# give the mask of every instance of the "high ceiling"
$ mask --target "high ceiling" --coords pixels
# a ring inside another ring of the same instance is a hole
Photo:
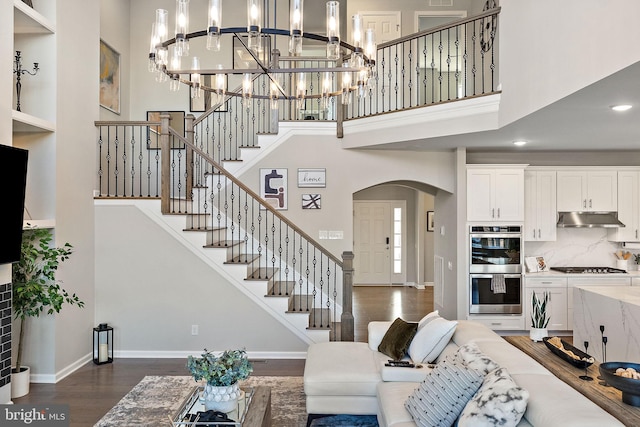
[[[640,62],[622,70],[501,129],[493,131],[409,141],[372,147],[378,149],[411,150],[429,150],[452,149],[458,147],[467,147],[467,151],[547,151],[560,150],[564,151],[613,150],[640,150]],[[610,107],[617,104],[632,104],[633,108],[625,112],[613,112]],[[513,145],[514,140],[524,140],[528,142],[525,146],[519,147]]]
[[[453,149],[457,147],[466,147],[468,152],[495,151],[566,151],[615,150],[640,150],[640,62],[614,74],[515,122],[495,131],[475,133],[401,142],[370,147],[376,149],[408,150],[415,151]],[[307,1],[305,5],[305,30],[324,34],[325,1]],[[625,112],[618,113],[611,110],[611,106],[618,104],[632,104],[633,108]],[[528,142],[525,146],[518,147],[513,145],[514,140],[524,140]]]

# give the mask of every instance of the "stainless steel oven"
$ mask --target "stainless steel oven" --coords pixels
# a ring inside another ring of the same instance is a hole
[[[481,314],[485,313],[500,314],[522,314],[522,293],[523,286],[521,274],[500,274],[470,274],[470,303],[469,312],[472,314]]]
[[[523,260],[522,255],[522,230],[520,226],[471,226],[470,231],[470,273],[521,273]]]
[[[469,314],[476,314],[487,313],[494,314],[521,314],[523,293],[522,264],[523,264],[522,247],[523,238],[521,226],[494,225],[490,226],[470,226],[470,253]]]

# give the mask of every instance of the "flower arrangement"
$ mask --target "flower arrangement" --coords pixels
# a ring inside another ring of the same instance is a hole
[[[248,378],[253,371],[252,363],[248,360],[245,350],[227,350],[220,354],[216,355],[205,348],[202,357],[198,357],[188,356],[187,367],[193,377],[197,381],[204,379],[209,385],[218,386],[229,386],[234,384],[238,381]]]
[[[547,315],[547,305],[549,301],[549,292],[545,291],[544,290],[542,299],[539,299],[534,290],[532,293],[532,306],[531,319],[533,328],[546,328],[548,324],[550,319]]]

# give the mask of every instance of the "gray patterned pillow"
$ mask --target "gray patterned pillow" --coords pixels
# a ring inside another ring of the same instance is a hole
[[[499,365],[489,357],[483,353],[475,342],[469,342],[458,349],[455,356],[462,360],[463,363],[470,368],[482,372],[485,376],[499,367]]]
[[[405,407],[419,427],[450,427],[458,417],[465,406],[477,391],[482,382],[483,374],[467,367],[463,364],[454,362],[449,357],[437,364],[420,385],[408,398],[405,402]]]
[[[463,410],[458,421],[458,427],[491,427],[495,426],[508,427],[515,427],[520,421],[526,410],[529,395],[528,391],[518,386],[504,368],[498,368],[486,376],[480,389]]]

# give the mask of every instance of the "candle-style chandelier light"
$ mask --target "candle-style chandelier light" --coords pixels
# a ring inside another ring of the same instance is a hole
[[[167,10],[158,8],[152,28],[149,58],[149,70],[155,73],[158,81],[170,80],[170,90],[177,91],[181,84],[189,85],[192,98],[198,98],[206,91],[211,93],[215,103],[220,103],[227,96],[241,96],[245,98],[261,98],[271,100],[270,107],[277,110],[277,100],[297,100],[299,109],[305,99],[320,98],[325,109],[331,97],[342,95],[342,104],[349,103],[353,90],[364,94],[373,75],[377,48],[373,29],[364,30],[361,17],[357,15],[352,16],[352,45],[340,39],[339,1],[327,1],[326,6],[326,35],[304,32],[303,27],[303,0],[290,0],[290,29],[267,28],[263,11],[268,6],[269,0],[247,0],[247,25],[239,27],[224,27],[222,21],[222,0],[209,0],[207,29],[189,33],[189,0],[176,0],[175,32],[173,39],[168,36],[169,18]],[[232,69],[219,64],[209,69],[201,67],[201,56],[194,55],[193,40],[206,37],[206,50],[220,52],[224,42],[240,44],[251,58],[255,68],[245,69]],[[321,59],[303,55],[303,39],[326,43],[326,58]],[[269,83],[268,89],[262,92],[254,90],[253,80],[262,75],[267,76]],[[232,75],[242,76],[242,84],[236,90],[228,88],[228,78]],[[307,78],[311,75],[322,76],[314,87],[307,87]],[[203,83],[202,75],[212,75],[209,87]],[[184,57],[191,57],[190,68],[183,68]],[[280,56],[280,49],[288,49],[290,57]]]

